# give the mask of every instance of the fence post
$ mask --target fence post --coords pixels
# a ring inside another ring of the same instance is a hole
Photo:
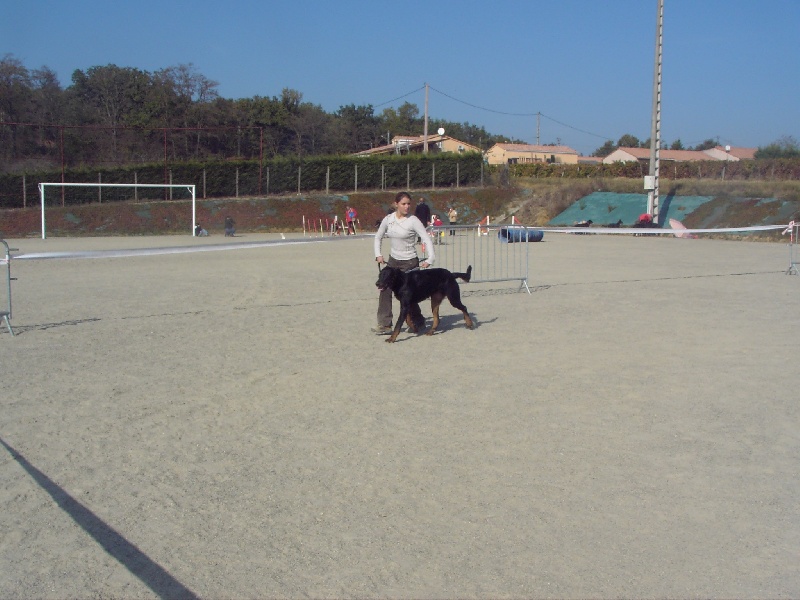
[[[435,189],[435,163],[432,162],[431,164],[432,168],[432,189]]]
[[[172,169],[169,169],[169,181],[170,187],[173,183],[173,174]],[[169,200],[173,200],[173,189],[171,186],[169,189]]]
[[[328,165],[326,169],[326,195],[330,194],[329,193],[330,175],[330,166]]]
[[[102,173],[98,171],[98,203],[102,203]]]
[[[410,163],[407,163],[407,184],[406,189],[410,190],[411,189],[410,182]]]
[[[385,190],[385,166],[383,163],[381,166],[381,190]]]
[[[207,196],[206,195],[206,168],[203,168],[202,175],[202,183],[203,189],[202,193],[204,200]]]
[[[354,191],[358,192],[358,166],[357,164],[353,167],[355,167],[355,176],[354,187]]]
[[[237,165],[235,172],[235,197],[238,198],[239,196],[239,168]]]
[[[460,162],[457,162],[456,165],[457,174],[456,179],[456,188],[460,188]]]
[[[23,208],[27,207],[26,206],[26,175],[27,174],[23,173],[22,178],[23,204]]]
[[[269,195],[270,172],[270,168],[268,166],[266,172],[267,173],[267,177],[266,184],[267,182],[266,189],[266,194]]]
[[[302,166],[298,165],[297,186],[297,193],[299,194],[301,190],[301,176]]]
[[[134,189],[134,201],[138,203],[138,189],[136,186]],[[134,185],[138,185],[138,172],[134,170]]]

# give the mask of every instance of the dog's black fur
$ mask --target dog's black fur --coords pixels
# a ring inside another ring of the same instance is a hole
[[[436,268],[404,272],[397,268],[387,266],[382,269],[376,284],[379,290],[391,289],[395,296],[400,302],[400,314],[392,333],[386,342],[393,343],[398,336],[403,322],[407,322],[410,329],[416,333],[418,329],[411,316],[412,307],[430,297],[433,316],[433,323],[426,335],[432,335],[439,324],[439,306],[446,296],[452,306],[462,311],[467,328],[472,329],[474,324],[460,298],[460,288],[456,278],[461,278],[466,282],[470,282],[472,266],[468,267],[466,273],[452,273],[446,269]]]
[[[622,219],[620,219],[615,223],[610,223],[606,225],[606,227],[611,228],[620,228],[623,223]]]

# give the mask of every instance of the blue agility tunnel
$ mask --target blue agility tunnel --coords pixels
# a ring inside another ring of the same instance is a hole
[[[525,242],[538,242],[543,239],[544,231],[519,226],[503,227],[498,232],[498,237],[500,241],[504,243]]]

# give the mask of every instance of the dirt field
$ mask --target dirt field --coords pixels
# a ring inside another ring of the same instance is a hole
[[[13,260],[15,338],[0,330],[0,439],[0,598],[298,598],[697,598],[800,598],[800,428],[797,379],[800,277],[784,275],[789,262],[786,244],[549,234],[530,248],[532,294],[516,292],[517,283],[462,285],[463,298],[478,327],[467,331],[458,312],[443,304],[442,331],[431,338],[403,333],[394,346],[371,334],[377,303],[370,239],[139,256]],[[196,240],[185,237],[10,240],[22,254],[221,244],[222,236]],[[273,240],[277,237],[248,235],[234,242]]]

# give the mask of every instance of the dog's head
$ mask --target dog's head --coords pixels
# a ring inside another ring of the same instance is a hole
[[[402,273],[399,268],[386,266],[381,271],[375,285],[381,291],[388,289],[394,289],[400,278]]]

